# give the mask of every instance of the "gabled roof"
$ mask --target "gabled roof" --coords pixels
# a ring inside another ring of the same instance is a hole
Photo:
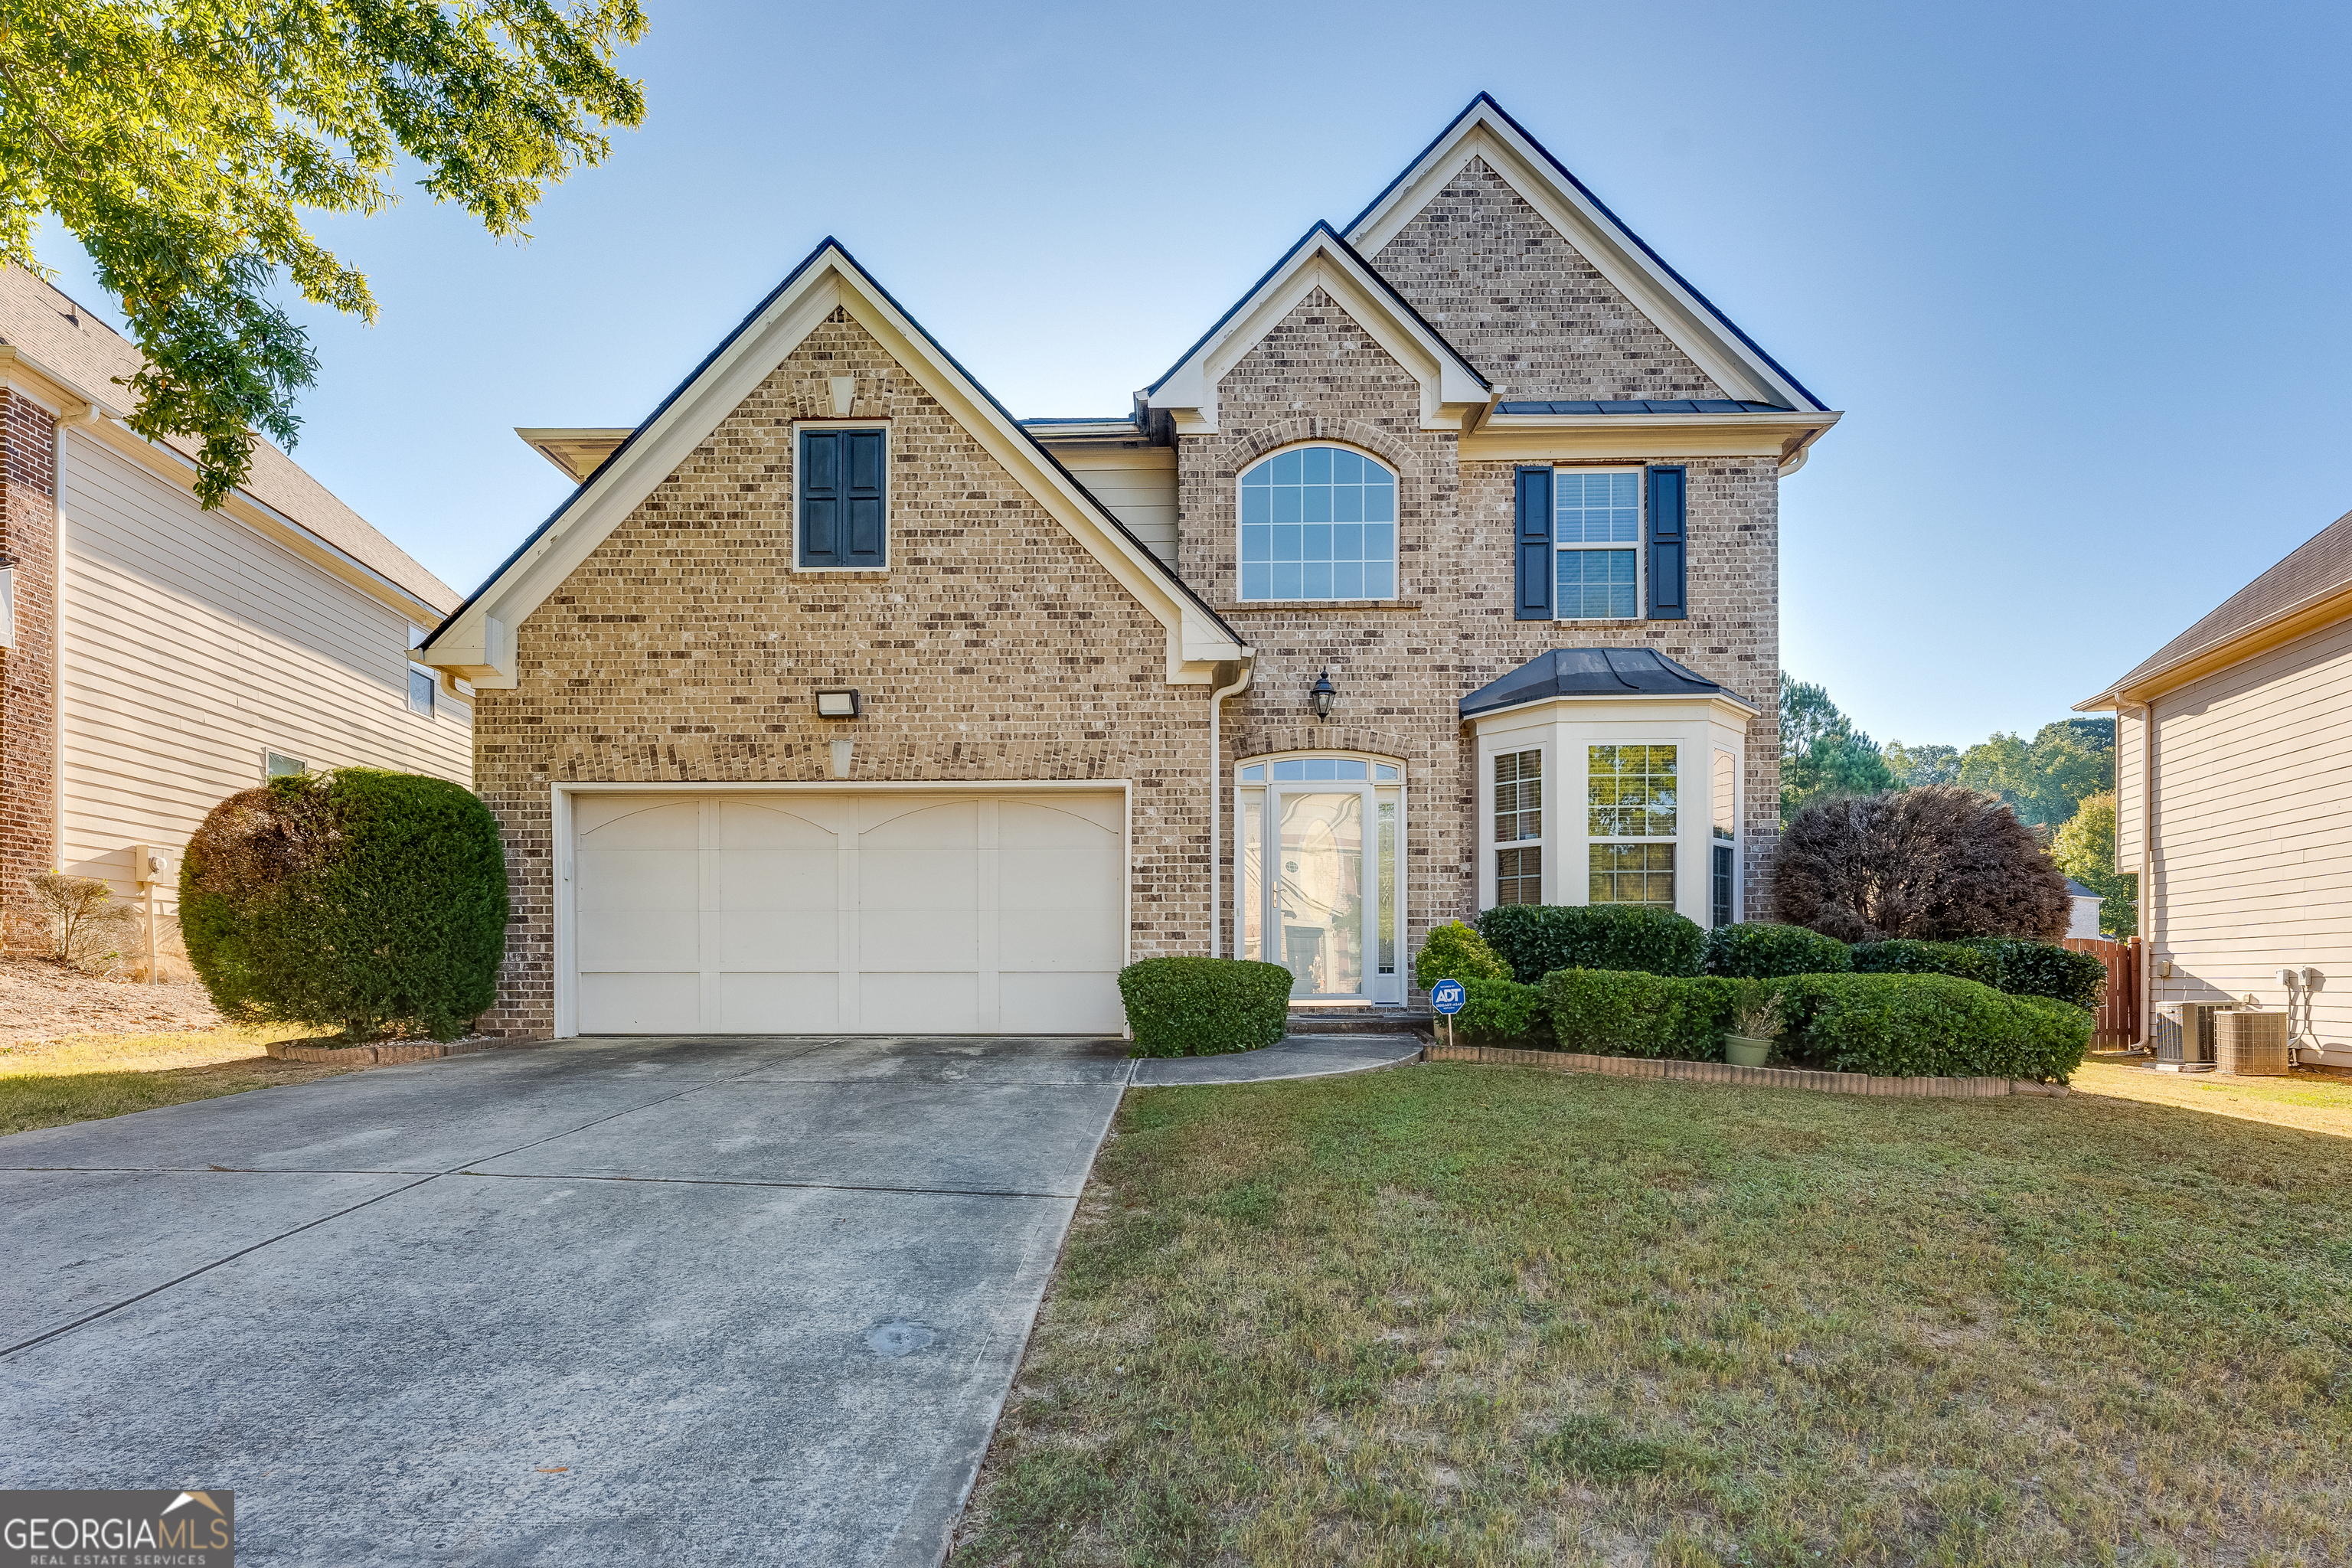
[[[1362,252],[1374,256],[1475,157],[1482,159],[1683,352],[1736,398],[1809,411],[1826,411],[1825,405],[1653,250],[1489,96],[1483,92],[1347,227],[1347,239]]]
[[[514,630],[837,308],[846,310],[1167,630],[1167,677],[1172,684],[1204,684],[1217,662],[1250,657],[1244,641],[1118,521],[837,243],[829,237],[795,268],[528,538],[418,651],[419,659],[493,689],[515,687]]]
[[[2100,693],[2074,705],[2076,711],[2108,709],[2178,685],[2233,661],[2232,644],[2246,643],[2245,654],[2352,613],[2352,513],[2347,513],[2317,533]]]
[[[1318,221],[1159,379],[1139,395],[1139,401],[1171,415],[1178,434],[1213,434],[1217,429],[1217,386],[1221,378],[1318,286],[1421,384],[1422,427],[1460,429],[1472,409],[1482,410],[1490,402],[1488,382],[1329,224]]]
[[[1552,649],[1462,698],[1459,704],[1460,718],[1466,720],[1508,709],[1559,698],[1664,697],[1712,699],[1733,703],[1752,713],[1757,708],[1723,687],[1648,647],[1591,647]]]
[[[0,266],[0,360],[18,362],[89,405],[95,418],[118,422],[129,414],[133,400],[127,386],[145,363],[140,349],[49,283],[18,266]],[[257,435],[252,445],[249,474],[237,491],[435,611],[446,614],[460,596],[352,510],[277,447]],[[182,437],[151,444],[117,426],[110,445],[131,454],[163,458],[156,468],[174,483],[190,483],[199,444]]]

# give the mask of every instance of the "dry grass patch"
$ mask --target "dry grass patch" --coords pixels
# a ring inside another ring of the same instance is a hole
[[[2306,1069],[2284,1077],[2240,1077],[2201,1073],[2162,1073],[2120,1063],[2092,1061],[2082,1066],[2072,1081],[2076,1092],[2130,1100],[2352,1138],[2352,1077],[2326,1076]]]
[[[1091,1184],[959,1538],[956,1563],[2315,1563],[2352,1558],[2352,1146],[2336,1136],[2104,1097],[1901,1102],[1435,1065],[1347,1079],[1131,1093]]]
[[[309,1037],[312,1031],[301,1026],[218,1028],[138,1035],[93,1035],[0,1048],[0,1135],[76,1122],[359,1070],[360,1065],[314,1064],[271,1059],[264,1054],[267,1043]]]

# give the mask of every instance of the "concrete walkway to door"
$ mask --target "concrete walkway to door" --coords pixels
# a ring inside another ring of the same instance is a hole
[[[388,1068],[0,1139],[9,1268],[0,1279],[0,1468],[12,1487],[179,1487],[234,1489],[243,1564],[935,1563],[982,1452],[1082,1184],[1131,1068],[1118,1039],[601,1038]]]

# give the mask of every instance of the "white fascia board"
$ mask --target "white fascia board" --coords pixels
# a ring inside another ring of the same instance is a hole
[[[1318,285],[1421,386],[1421,428],[1460,430],[1474,411],[1485,409],[1491,394],[1480,376],[1424,324],[1398,308],[1389,289],[1325,235],[1318,234],[1260,286],[1253,297],[1149,395],[1150,407],[1170,413],[1178,435],[1206,435],[1218,433],[1218,386],[1223,377]]]
[[[1550,458],[1646,459],[1738,456],[1773,456],[1786,474],[1801,465],[1803,452],[1843,416],[1840,413],[1545,415],[1514,415],[1496,412],[1461,439],[1463,458],[1539,460]]]
[[[1602,705],[1613,709],[1649,706],[1664,710],[1663,716],[1670,717],[1704,707],[1711,715],[1738,727],[1759,715],[1763,710],[1726,690],[1718,693],[1683,695],[1633,692],[1607,694],[1546,695],[1477,714],[1462,721],[1479,730],[1503,717],[1523,718],[1535,710],[1549,708],[1570,710]]]
[[[1815,401],[1725,325],[1717,313],[1655,262],[1639,243],[1580,190],[1557,177],[1549,159],[1486,103],[1481,103],[1350,229],[1347,239],[1366,256],[1373,257],[1475,157],[1479,157],[1677,346],[1735,399],[1784,403],[1800,409],[1816,408]]]
[[[1141,546],[1102,520],[1089,496],[1039,453],[1037,447],[835,247],[829,246],[575,497],[540,536],[436,636],[419,659],[496,690],[516,687],[513,635],[584,561],[837,307],[845,309],[1150,613],[1166,627],[1168,679],[1171,684],[1205,684],[1215,661],[1245,657],[1244,647],[1202,615],[1198,632],[1187,631],[1195,608],[1166,581]]]

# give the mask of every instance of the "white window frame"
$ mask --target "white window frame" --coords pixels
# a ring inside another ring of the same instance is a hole
[[[1706,841],[1708,847],[1708,901],[1710,917],[1713,911],[1713,857],[1717,849],[1728,849],[1731,853],[1731,877],[1730,903],[1731,923],[1739,923],[1742,918],[1744,892],[1744,867],[1741,807],[1744,790],[1744,758],[1740,753],[1720,745],[1712,748],[1710,761],[1708,831]],[[1715,758],[1728,758],[1731,763],[1731,831],[1728,839],[1717,838],[1715,833],[1712,765]]]
[[[1580,762],[1580,774],[1586,786],[1577,805],[1578,835],[1586,851],[1574,872],[1580,879],[1578,903],[1593,904],[1590,888],[1591,848],[1596,845],[1626,844],[1665,844],[1673,850],[1674,894],[1665,904],[1643,903],[1619,907],[1664,908],[1679,913],[1684,904],[1690,868],[1681,856],[1689,824],[1687,755],[1694,749],[1682,740],[1632,740],[1591,738],[1580,742],[1586,749]],[[1675,831],[1667,837],[1595,835],[1590,829],[1591,764],[1591,749],[1634,745],[1654,748],[1668,745],[1676,751]],[[1708,843],[1711,847],[1713,747],[1708,750],[1707,801]],[[1712,878],[1711,854],[1703,872]],[[1711,882],[1701,885],[1711,889]]]
[[[1350,443],[1326,438],[1313,438],[1286,444],[1263,453],[1242,466],[1233,482],[1234,602],[1244,605],[1284,604],[1344,605],[1396,603],[1402,598],[1402,480],[1396,468],[1367,449]],[[1286,453],[1311,448],[1344,450],[1358,456],[1389,475],[1394,484],[1397,515],[1391,522],[1391,593],[1385,595],[1360,595],[1349,597],[1297,595],[1248,599],[1244,593],[1243,522],[1243,492],[1244,476]]]
[[[897,498],[892,464],[894,457],[891,423],[887,418],[814,418],[795,420],[791,426],[790,470],[791,527],[785,568],[792,574],[886,576],[895,564],[893,517]],[[802,434],[805,431],[877,431],[883,435],[883,559],[881,566],[809,566],[799,563],[802,528],[800,471]]]
[[[1409,768],[1402,757],[1363,752],[1316,749],[1258,754],[1241,758],[1233,764],[1228,785],[1233,790],[1233,953],[1243,955],[1248,894],[1245,873],[1248,792],[1255,792],[1262,835],[1272,831],[1274,795],[1286,788],[1319,794],[1358,789],[1365,801],[1367,883],[1371,894],[1365,900],[1363,943],[1365,989],[1355,995],[1293,996],[1291,1006],[1402,1005],[1409,992],[1412,954],[1409,939]],[[1394,892],[1394,966],[1391,974],[1381,974],[1379,963],[1378,827],[1381,793],[1393,790],[1396,816]],[[1268,775],[1244,781],[1244,769],[1307,759],[1366,763],[1364,780],[1275,781]],[[1260,961],[1281,962],[1265,956],[1265,943],[1274,926],[1270,914],[1271,881],[1260,874]],[[1394,767],[1397,776],[1390,781],[1377,777],[1380,767]]]
[[[1499,854],[1507,849],[1536,848],[1540,852],[1537,903],[1548,902],[1556,874],[1557,857],[1552,848],[1557,839],[1557,783],[1549,744],[1531,740],[1523,744],[1500,742],[1484,753],[1479,793],[1484,859],[1480,879],[1482,910],[1499,906]],[[1505,842],[1496,837],[1496,763],[1503,755],[1516,756],[1531,752],[1538,754],[1541,792],[1539,810],[1543,830],[1536,838]]]
[[[262,778],[265,785],[278,776],[295,776],[310,771],[306,761],[289,752],[278,751],[274,748],[265,748],[262,762]],[[290,773],[282,773],[272,771],[271,764],[273,759],[285,761],[296,764]]]
[[[1647,592],[1647,495],[1646,468],[1638,465],[1553,465],[1552,515],[1548,521],[1552,542],[1548,568],[1552,575],[1549,588],[1554,604],[1555,621],[1593,625],[1621,624],[1646,619]],[[1631,546],[1616,542],[1602,543],[1561,543],[1559,538],[1559,500],[1561,476],[1569,474],[1584,475],[1598,473],[1632,473],[1635,481],[1636,532]],[[1633,612],[1628,616],[1572,616],[1562,613],[1557,571],[1559,554],[1571,551],[1585,552],[1622,550],[1631,548],[1635,563]]]

